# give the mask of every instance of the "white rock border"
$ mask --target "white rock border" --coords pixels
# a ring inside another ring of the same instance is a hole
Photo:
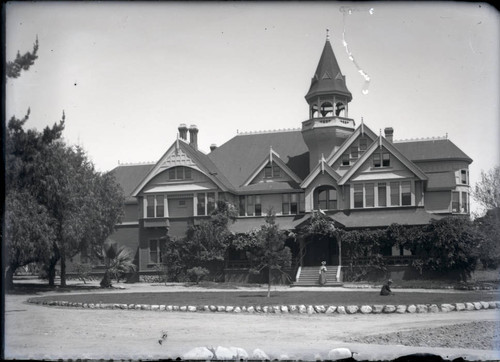
[[[487,309],[500,309],[500,301],[493,301],[487,302],[483,301],[475,302],[432,304],[421,304],[399,305],[388,304],[364,305],[262,305],[241,306],[207,305],[202,306],[186,305],[129,304],[111,303],[91,303],[45,300],[41,300],[38,298],[31,298],[27,300],[28,303],[52,307],[61,307],[91,309],[126,310],[141,310],[161,312],[171,312],[200,313],[204,312],[213,313],[230,313],[239,314],[243,313],[254,314],[302,314],[306,315],[319,314],[324,314],[328,315],[335,314],[388,314],[395,313],[399,314],[414,313],[435,313],[442,312],[444,313],[466,311],[473,311]]]

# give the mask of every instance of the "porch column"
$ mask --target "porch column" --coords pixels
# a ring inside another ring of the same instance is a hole
[[[342,266],[342,253],[341,240],[341,236],[339,232],[337,232],[336,235],[338,247],[339,253],[338,260],[339,266]]]
[[[303,237],[299,237],[299,264],[302,268],[303,266],[304,249],[305,247],[304,243],[304,239]]]

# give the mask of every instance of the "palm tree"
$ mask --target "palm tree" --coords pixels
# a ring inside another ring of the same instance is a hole
[[[103,253],[106,264],[106,269],[103,278],[100,283],[101,287],[108,288],[112,286],[111,280],[113,278],[119,281],[120,276],[129,272],[137,270],[133,260],[133,256],[131,251],[123,245],[118,245],[118,243],[109,239],[103,244]]]

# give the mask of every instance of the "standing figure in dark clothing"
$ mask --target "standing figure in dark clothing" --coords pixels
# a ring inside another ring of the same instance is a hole
[[[393,295],[395,295],[394,294],[390,288],[391,284],[392,286],[392,281],[390,278],[382,287],[380,293],[380,295],[384,296]]]

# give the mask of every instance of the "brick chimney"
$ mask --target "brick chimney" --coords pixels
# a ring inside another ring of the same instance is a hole
[[[189,129],[190,137],[190,144],[193,148],[197,149],[198,148],[197,139],[198,129],[196,125],[191,125]]]
[[[217,145],[215,144],[211,144],[210,147],[211,152],[215,150],[217,147]]]
[[[179,133],[179,137],[184,140],[187,141],[187,133],[188,129],[186,125],[187,124],[180,124],[178,128]]]
[[[393,143],[393,135],[394,131],[392,127],[389,127],[384,129],[385,137],[390,143]]]

